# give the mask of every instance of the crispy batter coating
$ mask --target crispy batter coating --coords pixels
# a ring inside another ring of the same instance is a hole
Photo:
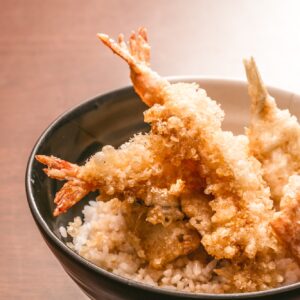
[[[292,253],[295,258],[300,262],[300,175],[293,175],[289,177],[288,184],[284,187],[283,191],[284,195],[280,203],[280,211],[275,214],[274,218],[271,222],[273,228],[280,238],[287,246],[287,247]]]
[[[263,255],[257,255],[254,259],[244,258],[239,259],[234,261],[226,260],[222,261],[219,268],[214,271],[225,279],[224,288],[226,292],[250,292],[269,289],[277,286],[281,284],[284,280],[283,273],[278,266],[277,261],[281,261],[279,257],[274,257],[274,255],[265,254]]]
[[[186,221],[178,221],[170,223],[167,227],[160,224],[153,225],[147,221],[147,209],[144,205],[136,204],[129,204],[125,202],[123,203],[124,213],[126,222],[131,235],[132,244],[134,245],[139,256],[146,259],[152,267],[157,269],[161,268],[171,261],[180,256],[188,254],[192,252],[198,248],[200,244],[200,237],[196,230],[192,229]]]
[[[212,100],[195,84],[175,84],[168,87],[166,91],[167,96],[164,105],[155,105],[145,113],[145,119],[152,124],[152,132],[164,137],[169,148],[174,149],[174,153],[171,157],[171,163],[175,164],[184,159],[188,158],[198,162],[199,174],[205,178],[207,186],[206,193],[212,195],[215,199],[210,204],[214,212],[212,219],[212,232],[203,236],[202,243],[210,255],[219,259],[224,258],[232,258],[242,255],[252,258],[260,251],[276,250],[277,242],[269,227],[269,221],[273,213],[269,190],[263,179],[260,164],[255,158],[250,155],[248,145],[248,139],[244,136],[235,136],[230,132],[221,131],[221,124],[223,113],[219,106]]]
[[[181,197],[181,208],[184,213],[189,219],[189,223],[203,236],[206,234],[211,232],[212,228],[212,222],[211,220],[213,213],[212,209],[209,203],[209,201],[212,199],[203,193],[195,193],[191,194],[183,194]]]
[[[245,60],[244,63],[249,84],[248,88],[251,99],[251,119],[249,129],[247,134],[249,138],[251,151],[258,160],[262,163],[264,175],[264,178],[270,187],[273,199],[278,203],[283,195],[283,189],[291,175],[299,173],[300,167],[300,126],[295,116],[292,116],[288,110],[282,110],[278,108],[273,97],[271,97],[263,83],[253,57],[249,60]]]
[[[115,197],[133,202],[138,198],[143,200],[145,204],[158,212],[161,212],[161,206],[168,206],[170,210],[164,209],[165,214],[170,216],[168,221],[164,221],[164,216],[160,214],[161,223],[168,222],[173,218],[174,220],[183,214],[177,209],[179,206],[179,200],[178,196],[184,188],[203,189],[204,183],[204,179],[195,177],[196,168],[192,161],[186,160],[181,162],[181,167],[176,166],[169,163],[169,159],[170,151],[161,151],[164,147],[164,139],[158,135],[152,134],[138,134],[129,141],[117,149],[110,146],[106,146],[94,155],[82,166],[78,166],[52,156],[37,155],[36,159],[49,167],[44,170],[49,177],[61,180],[68,180],[62,188],[56,195],[54,201],[57,205],[54,214],[56,216],[66,211],[88,193],[97,189],[101,190],[101,199],[103,200]]]

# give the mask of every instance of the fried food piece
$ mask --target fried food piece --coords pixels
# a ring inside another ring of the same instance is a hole
[[[276,261],[280,261],[280,258],[284,257],[284,249],[281,249],[275,256],[274,253],[265,253],[257,255],[255,258],[251,259],[242,256],[232,260],[219,260],[218,267],[213,271],[224,279],[224,284],[223,288],[226,293],[241,292],[248,292],[266,289],[276,287],[282,283],[284,279],[284,270],[282,270],[277,266]],[[203,194],[199,193],[190,195],[188,194],[181,196],[181,204],[183,212],[188,216],[189,222],[200,234],[202,236],[211,231],[212,227],[212,223],[211,218],[213,213],[210,204],[211,198]]]
[[[279,237],[291,252],[298,262],[300,263],[300,175],[293,175],[289,177],[288,184],[284,187],[283,192],[284,195],[280,203],[280,211],[275,214],[274,219],[270,222],[274,230]]]
[[[165,139],[158,135],[151,133],[144,135],[138,135],[117,149],[107,146],[90,158],[84,166],[78,166],[52,156],[37,155],[36,159],[49,167],[44,170],[49,177],[60,180],[69,180],[56,195],[54,202],[58,205],[54,212],[55,216],[66,211],[91,191],[101,189],[102,199],[113,197],[121,198],[144,199],[149,206],[153,200],[156,206],[152,213],[153,217],[148,220],[163,220],[162,210],[157,202],[157,195],[153,192],[156,188],[166,188],[171,190],[171,186],[176,186],[176,182],[181,178],[187,188],[197,189],[204,186],[205,180],[198,176],[198,167],[190,157],[170,164],[170,157],[176,149],[169,149],[165,143]],[[127,59],[130,64],[132,71],[131,76],[137,90],[146,104],[150,105],[159,100],[160,90],[169,85],[167,81],[161,78],[148,67],[150,52],[145,29],[140,29],[138,35],[132,34],[130,40],[130,52],[126,46],[121,35],[119,39],[119,44],[114,43],[104,35],[100,35],[104,43],[109,43]],[[171,203],[174,197],[169,193]],[[178,210],[172,215],[179,216]],[[155,214],[159,215],[156,219]]]
[[[284,279],[283,274],[285,273],[280,270],[277,265],[273,255],[259,255],[254,259],[242,258],[233,262],[228,260],[221,261],[219,268],[214,272],[223,277],[225,282],[224,287],[226,293],[243,292],[251,292],[273,288],[278,286],[283,283]]]
[[[89,159],[85,165],[80,167],[52,156],[37,155],[36,159],[49,167],[43,170],[49,177],[60,180],[68,180],[59,192],[57,193],[54,201],[57,205],[54,214],[56,216],[67,210],[88,193],[100,188],[103,195],[113,195],[122,192],[128,188],[137,188],[145,183],[151,176],[160,172],[159,164],[149,148],[150,142],[148,135],[137,135],[130,141],[126,143],[118,150],[110,146],[103,147],[102,151],[97,153]],[[80,186],[80,192],[77,191]]]
[[[43,170],[50,177],[59,180],[68,180],[56,195],[54,201],[57,205],[53,215],[56,216],[66,211],[80,200],[91,191],[101,190],[101,199],[105,200],[114,197],[135,201],[136,198],[143,199],[146,205],[152,207],[149,213],[149,221],[167,223],[173,220],[182,218],[182,213],[180,212],[178,195],[186,186],[195,189],[204,185],[204,179],[194,177],[195,167],[191,161],[182,161],[182,168],[178,168],[168,163],[169,159],[169,155],[168,151],[162,152],[164,140],[160,136],[147,134],[143,135],[140,134],[135,136],[128,142],[124,144],[118,149],[108,146],[103,147],[102,151],[98,152],[89,159],[82,167],[52,156],[37,155],[36,159],[49,167]],[[150,219],[150,212],[152,216]]]
[[[168,149],[171,164],[179,166],[182,161],[188,159],[197,162],[198,173],[200,177],[205,178],[207,186],[206,193],[214,195],[214,199],[211,203],[214,214],[212,218],[212,232],[204,235],[202,239],[202,243],[210,255],[218,259],[235,257],[243,255],[250,258],[254,258],[257,252],[276,251],[277,241],[268,225],[273,213],[273,203],[270,197],[269,190],[262,177],[262,171],[259,162],[249,153],[248,140],[246,136],[235,136],[230,132],[225,132],[220,129],[224,113],[216,102],[207,97],[206,92],[196,84],[179,83],[173,84],[168,83],[151,70],[145,60],[140,60],[135,48],[131,47],[133,39],[135,44],[139,44],[138,51],[144,52],[143,44],[147,41],[132,34],[128,48],[121,37],[118,44],[105,35],[98,35],[101,40],[129,64],[135,89],[145,103],[153,106],[145,112],[145,121],[151,123],[151,134],[157,134],[164,138],[165,145],[162,151]]]
[[[144,204],[147,208],[147,216],[146,220],[150,223],[155,224],[161,224],[164,226],[169,226],[173,221],[181,220],[185,217],[180,208],[180,200],[178,196],[183,189],[183,183],[181,180],[177,180],[176,184],[171,186],[170,190],[164,188],[150,187],[148,191],[146,196],[143,198]]]
[[[148,211],[146,207],[137,203],[131,204],[124,202],[124,214],[127,225],[131,235],[131,242],[139,256],[146,259],[153,268],[159,269],[180,256],[189,254],[197,249],[200,245],[200,237],[196,230],[192,229],[186,221],[178,221],[170,223],[167,227],[160,224],[153,225],[146,220]]]
[[[211,232],[212,228],[212,222],[211,220],[213,213],[212,209],[209,204],[209,201],[213,199],[203,193],[195,193],[193,194],[185,194],[181,196],[181,208],[184,213],[189,219],[189,223],[199,232],[201,236]]]
[[[152,135],[143,135],[139,134],[118,149],[108,146],[103,147],[102,151],[98,152],[89,159],[84,166],[79,166],[52,156],[37,155],[36,159],[49,167],[43,170],[49,177],[60,180],[68,180],[56,195],[54,201],[57,205],[54,214],[56,216],[66,211],[90,192],[99,189],[101,190],[101,198],[104,199],[120,196],[121,199],[131,199],[132,202],[137,198],[144,199],[147,206],[152,206],[159,211],[159,205],[168,206],[174,208],[170,211],[175,218],[176,214],[183,214],[175,207],[179,207],[179,201],[176,196],[184,186],[182,182],[176,178],[184,177],[182,170],[176,170],[164,162],[167,158],[157,153],[161,150],[161,142],[159,137]],[[163,175],[165,180],[160,180]]]
[[[278,108],[273,97],[271,97],[263,83],[254,60],[252,57],[250,60],[245,60],[244,63],[248,81],[248,88],[251,99],[251,117],[249,129],[247,133],[250,141],[250,149],[254,156],[262,163],[264,175],[264,178],[270,187],[272,197],[278,204],[283,194],[283,189],[291,175],[299,173],[300,169],[300,126],[295,116],[292,116],[288,110],[282,110]]]

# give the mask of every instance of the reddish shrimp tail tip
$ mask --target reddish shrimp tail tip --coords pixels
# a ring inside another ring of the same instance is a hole
[[[73,168],[78,166],[69,162],[56,157],[51,155],[52,156],[40,155],[36,155],[35,158],[41,163],[48,166],[49,168],[56,169],[60,169],[58,170],[64,169],[68,170],[75,169]]]
[[[102,33],[97,34],[98,38],[116,54],[126,61],[132,68],[138,70],[138,64],[142,63],[149,66],[150,58],[150,47],[148,43],[147,31],[144,27],[138,28],[137,34],[133,31],[130,36],[128,46],[126,43],[122,34],[118,35],[118,43],[112,39],[107,35]]]
[[[60,159],[54,156],[38,155],[34,157],[41,163],[47,166],[49,168],[44,168],[43,170],[49,177],[54,178],[60,180],[74,178],[78,177],[77,176],[78,171],[80,167],[78,165],[70,163],[70,162]]]
[[[55,197],[54,202],[57,205],[53,213],[54,216],[57,216],[63,213],[64,213],[70,208],[78,202],[90,192],[91,190],[87,184],[81,181],[68,181],[70,182],[66,182],[59,192],[58,191]]]

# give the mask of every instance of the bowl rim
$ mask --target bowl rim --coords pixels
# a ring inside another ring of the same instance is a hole
[[[132,286],[138,289],[168,296],[175,296],[179,298],[194,299],[240,299],[251,298],[275,295],[295,290],[300,288],[300,282],[284,286],[266,290],[253,292],[223,294],[184,292],[153,286],[120,276],[106,270],[90,262],[69,248],[64,242],[60,240],[50,228],[42,217],[35,202],[33,195],[33,188],[31,180],[34,162],[37,151],[40,146],[51,132],[70,115],[80,110],[84,107],[90,105],[100,100],[104,102],[121,93],[128,93],[134,91],[132,85],[126,85],[126,86],[101,94],[95,96],[89,99],[84,101],[79,104],[68,109],[51,122],[37,139],[28,159],[25,176],[25,186],[28,204],[32,215],[39,228],[59,249],[71,258],[82,267],[92,270],[102,276],[106,276],[111,280],[125,285]],[[239,78],[208,76],[194,76],[186,75],[184,76],[169,76],[164,78],[172,82],[196,82],[201,84],[201,82],[222,83],[247,86],[247,82]],[[267,85],[269,90],[291,94],[291,97],[300,95],[281,88]]]

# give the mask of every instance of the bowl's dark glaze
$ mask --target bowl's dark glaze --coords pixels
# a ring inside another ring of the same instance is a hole
[[[66,240],[62,238],[58,230],[60,226],[64,226],[76,216],[81,214],[82,209],[89,199],[94,199],[95,195],[90,195],[66,213],[56,218],[52,217],[54,195],[61,185],[57,181],[49,179],[42,171],[43,166],[33,158],[37,154],[55,155],[72,162],[82,163],[92,154],[101,149],[102,145],[110,145],[117,146],[128,140],[134,133],[148,130],[148,125],[143,123],[143,112],[146,107],[138,98],[131,87],[128,87],[93,99],[84,103],[64,114],[51,124],[38,140],[29,159],[26,176],[26,188],[29,205],[34,218],[42,235],[49,247],[58,259],[66,271],[71,277],[89,297],[97,299],[207,299],[235,299],[259,297],[266,299],[298,299],[300,283],[293,285],[268,291],[243,294],[220,295],[198,294],[183,293],[155,288],[128,280],[110,273],[90,263],[69,249],[65,244]],[[244,111],[246,120],[248,106],[240,98],[247,99],[246,84],[238,81],[210,79],[211,80],[201,80],[202,86],[208,90],[209,94],[218,99],[234,99],[239,97],[234,106],[236,111]],[[277,94],[289,100],[293,95],[284,91],[273,89],[273,93]],[[226,127],[235,129],[236,125],[234,120],[232,123],[227,122]],[[226,111],[226,100],[224,104]]]

